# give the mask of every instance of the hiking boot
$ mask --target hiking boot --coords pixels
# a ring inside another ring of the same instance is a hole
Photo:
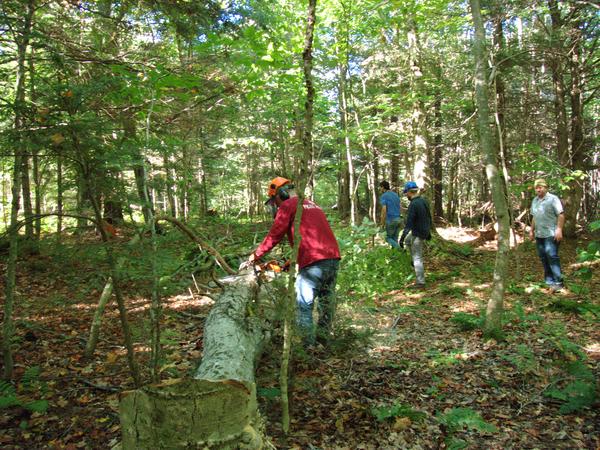
[[[425,289],[426,285],[423,283],[414,283],[410,285],[409,284],[408,289],[412,289],[417,290]]]

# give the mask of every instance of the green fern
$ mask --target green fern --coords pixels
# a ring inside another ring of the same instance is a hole
[[[13,406],[21,406],[32,412],[43,413],[47,411],[48,407],[48,401],[43,399],[27,401],[17,396],[15,387],[11,384],[5,381],[0,380],[0,409],[9,408]],[[20,381],[22,387],[24,391],[34,392],[38,396],[44,396],[46,392],[46,387],[45,383],[40,382],[39,378],[41,374],[41,370],[38,366],[34,366],[27,369],[23,374]]]
[[[0,380],[0,409],[6,408],[20,404],[16,396],[16,391],[13,385],[3,380]]]
[[[447,446],[448,450],[462,450],[468,448],[468,443],[461,439],[457,439],[452,437],[447,440]]]
[[[418,422],[422,420],[426,417],[426,414],[420,411],[415,410],[408,405],[403,404],[399,403],[395,403],[392,405],[372,408],[372,413],[378,421],[383,421],[387,419],[398,417],[406,417],[410,419],[414,422]]]
[[[451,435],[452,434],[461,429],[466,428],[471,430],[475,430],[483,432],[496,432],[497,428],[492,424],[487,423],[477,412],[469,408],[454,408],[444,414],[438,414],[438,421],[447,427]]]
[[[532,374],[536,374],[539,369],[539,363],[534,353],[528,346],[522,344],[517,346],[516,350],[516,354],[507,354],[502,358],[514,365],[521,374],[525,375]]]
[[[34,366],[27,368],[22,377],[21,382],[26,390],[30,390],[36,386],[39,381],[39,378],[41,374],[41,368],[38,366]]]
[[[457,325],[461,331],[469,331],[477,329],[482,327],[484,319],[480,316],[475,316],[475,315],[462,312],[459,312],[454,314],[450,321]]]
[[[0,395],[3,396],[7,396],[15,393],[15,389],[13,385],[10,383],[4,380],[0,380]]]
[[[41,413],[45,413],[47,410],[49,405],[47,400],[46,400],[40,399],[42,400],[36,400],[23,404],[24,407],[28,410],[32,412]]]
[[[593,405],[597,397],[594,383],[590,383],[582,380],[577,380],[567,385],[564,389],[555,388],[546,392],[546,396],[560,400],[564,402],[559,409],[560,414],[568,414],[582,409],[589,406]]]
[[[520,302],[516,302],[512,310],[518,320],[519,324],[523,327],[533,322],[540,322],[544,319],[542,316],[535,314],[527,314],[523,306]]]

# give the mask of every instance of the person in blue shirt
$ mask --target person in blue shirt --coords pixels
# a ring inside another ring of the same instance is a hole
[[[404,187],[403,192],[408,198],[410,202],[406,217],[406,224],[399,242],[401,248],[404,248],[404,244],[405,238],[411,257],[415,272],[416,281],[412,287],[417,288],[425,288],[425,272],[423,258],[423,250],[425,241],[431,239],[432,220],[428,204],[420,195],[420,191],[417,184],[413,181],[408,181]]]
[[[380,219],[380,225],[386,229],[386,241],[395,249],[399,249],[398,238],[401,226],[401,209],[400,198],[394,191],[390,190],[390,183],[384,180],[380,184],[382,194],[380,198],[380,203],[382,207]]]

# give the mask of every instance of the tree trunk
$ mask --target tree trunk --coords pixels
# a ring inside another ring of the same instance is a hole
[[[3,326],[3,344],[4,379],[11,379],[13,374],[14,366],[12,347],[14,332],[13,312],[15,295],[16,279],[16,271],[18,252],[18,230],[17,226],[20,197],[23,161],[25,152],[23,139],[25,90],[25,64],[27,49],[30,41],[33,18],[35,11],[35,0],[29,0],[27,4],[21,32],[16,38],[17,42],[17,70],[14,106],[15,115],[14,120],[14,128],[16,136],[12,186],[11,218],[9,232],[9,250],[6,273]]]
[[[491,296],[487,306],[484,333],[484,337],[500,339],[502,335],[502,325],[503,301],[509,254],[509,232],[510,228],[508,207],[497,163],[497,157],[492,133],[490,127],[490,116],[488,98],[486,65],[487,61],[485,46],[485,30],[481,14],[479,0],[470,0],[471,8],[475,30],[473,51],[475,62],[475,93],[478,112],[478,126],[480,139],[481,151],[485,157],[486,167],[486,173],[490,186],[498,223],[498,250],[496,256]]]
[[[428,162],[427,159],[428,143],[426,133],[426,116],[423,102],[417,94],[412,107],[412,118],[411,123],[413,143],[413,153],[414,157],[412,169],[412,178],[422,190],[428,187],[430,179],[427,173]],[[410,30],[408,34],[408,41],[411,69],[411,91],[418,93],[423,93],[423,77],[421,59],[421,52],[416,20],[411,18]]]
[[[22,160],[21,175],[22,179],[21,180],[23,199],[23,211],[26,222],[25,227],[25,235],[31,243],[34,239],[34,224],[32,219],[33,213],[33,209],[31,199],[30,173],[29,157],[25,155]]]
[[[565,99],[566,91],[563,70],[563,65],[559,56],[554,55],[554,50],[549,55],[549,66],[551,70],[554,92],[554,106],[556,126],[555,132],[557,149],[557,156],[561,163],[568,161],[568,129]],[[548,0],[548,5],[550,12],[552,26],[551,43],[555,46],[562,46],[562,40],[560,36],[563,21],[556,0]]]
[[[350,216],[350,223],[353,227],[356,223],[356,202],[353,159],[349,131],[349,121],[346,78],[347,74],[347,63],[346,60],[343,64],[343,70],[340,68],[340,82],[341,104],[342,109],[341,112],[344,137],[345,159],[344,167],[347,173],[347,186],[349,198]]]
[[[432,172],[433,200],[434,206],[432,211],[434,219],[443,218],[444,214],[443,209],[443,196],[442,198],[443,188],[442,155],[443,145],[442,133],[441,94],[436,92],[436,98],[434,107],[435,119],[435,125],[434,148],[432,166]]]
[[[42,181],[39,166],[39,155],[38,157],[39,144],[35,138],[32,147],[32,170],[34,189],[34,213],[38,218],[41,214],[41,197]],[[35,87],[35,68],[34,63],[35,49],[31,47],[29,59],[29,75],[30,97],[32,105],[37,105],[37,97]],[[41,235],[41,221],[39,218],[34,221],[34,231],[35,249],[38,251],[39,240]]]
[[[166,189],[170,213],[172,217],[177,218],[177,214],[175,202],[175,195],[173,191],[174,182],[172,174],[171,163],[169,157],[166,153],[163,156],[163,165],[165,172],[165,189]]]
[[[569,167],[573,171],[581,171],[584,167],[585,156],[584,145],[584,115],[582,61],[582,48],[581,43],[583,39],[580,20],[578,17],[571,24],[570,32],[572,45],[569,54],[569,61],[571,80],[570,100],[571,108],[571,148],[570,155],[571,159]],[[563,200],[565,209],[565,216],[564,235],[568,237],[575,237],[577,217],[583,195],[583,180],[574,176],[572,180],[568,182],[569,187],[568,194]]]
[[[347,67],[340,63],[339,68],[338,98],[340,119],[342,128],[344,135],[344,143],[343,150],[340,149],[339,156],[338,191],[338,214],[341,219],[345,219],[350,215],[351,209],[351,197],[350,176],[347,153],[349,152],[349,144],[348,117],[346,109],[344,92],[346,88],[345,82]]]
[[[102,291],[90,328],[90,332],[84,353],[87,358],[91,358],[95,350],[99,336],[103,315],[105,308],[108,303],[113,291],[113,281],[111,277],[109,277]],[[117,270],[119,273],[127,260],[124,256],[117,260]],[[131,248],[132,247],[138,244],[140,240],[140,235],[136,234],[128,244]]]
[[[252,449],[261,448],[262,439],[257,429],[258,410],[256,400],[255,367],[264,345],[270,337],[268,294],[259,296],[259,288],[254,273],[222,279],[225,288],[207,318],[204,333],[203,359],[192,380],[181,380],[149,386],[122,394],[120,409],[123,449],[186,448]]]
[[[314,98],[315,92],[312,74],[313,60],[312,54],[316,19],[316,8],[317,0],[309,0],[308,4],[307,19],[302,57],[303,65],[303,72],[306,89],[304,124],[302,136],[302,145],[299,157],[300,161],[297,180],[298,190],[298,200],[294,222],[294,242],[288,286],[288,296],[285,307],[284,320],[284,338],[280,376],[282,416],[282,430],[287,434],[289,430],[290,423],[288,389],[288,373],[296,306],[295,284],[298,254],[302,237],[300,231],[300,225],[303,213],[304,194],[308,177],[308,161],[312,161],[313,149]]]
[[[57,156],[57,209],[58,216],[57,219],[57,241],[60,243],[62,239],[62,224],[63,202],[63,173],[62,156],[59,148],[59,153]]]

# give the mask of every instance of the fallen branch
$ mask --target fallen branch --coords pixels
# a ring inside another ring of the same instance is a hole
[[[86,385],[95,389],[110,392],[121,392],[122,388],[114,386],[96,384],[82,377],[78,376],[75,378],[82,383]]]
[[[228,274],[233,275],[238,272],[231,268],[219,252],[205,241],[196,235],[193,230],[192,230],[183,223],[172,217],[168,216],[157,216],[156,219],[157,222],[163,220],[171,223],[175,225],[194,242],[198,244],[202,249],[204,249],[216,259],[218,263]]]
[[[591,268],[600,265],[600,259],[594,259],[596,260],[582,262],[580,263],[574,263],[569,266],[571,268],[575,270],[583,268]]]

